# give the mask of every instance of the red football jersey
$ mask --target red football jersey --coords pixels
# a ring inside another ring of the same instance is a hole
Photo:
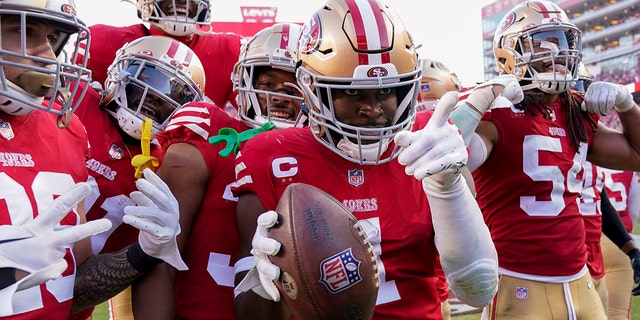
[[[95,90],[89,89],[75,113],[86,126],[91,148],[91,156],[86,163],[90,176],[88,181],[92,187],[92,194],[86,198],[84,203],[87,219],[92,220],[106,218],[112,222],[112,227],[109,231],[92,237],[92,246],[94,254],[105,252],[115,252],[137,241],[139,230],[121,221],[124,215],[124,207],[135,204],[129,197],[129,193],[136,190],[134,173],[136,168],[131,165],[131,160],[134,156],[142,154],[140,141],[130,138],[120,130],[116,121],[99,104],[100,96]],[[162,151],[157,142],[152,142],[150,155],[161,161],[162,157]],[[126,135],[126,140],[122,138]]]
[[[440,300],[436,287],[436,250],[434,242],[434,233],[429,206],[420,181],[405,173],[405,168],[395,160],[388,163],[373,166],[359,165],[345,160],[319,143],[309,128],[292,128],[262,133],[245,144],[236,160],[237,168],[244,168],[237,173],[238,186],[233,189],[235,194],[248,191],[256,194],[267,210],[273,210],[287,185],[294,182],[307,183],[328,192],[345,205],[360,221],[380,258],[378,262],[381,282],[374,319],[441,319]],[[415,128],[422,128],[431,112],[425,112],[416,122]]]
[[[89,155],[86,133],[80,121],[75,115],[67,129],[58,129],[55,114],[37,110],[26,116],[16,117],[4,113],[0,114],[0,224],[22,224],[38,215],[49,206],[56,197],[62,194],[76,184],[87,180],[87,172],[85,162]],[[69,247],[67,257],[68,267],[61,277],[22,291],[16,292],[13,297],[14,315],[4,319],[66,319],[69,315],[73,294],[76,266]],[[79,215],[73,210],[61,221],[61,225],[78,225]]]
[[[584,188],[581,195],[577,200],[579,205],[579,209],[584,218],[587,252],[587,264],[592,278],[599,279],[605,276],[604,263],[600,242],[602,234],[602,214],[600,206],[601,192],[604,187],[604,175],[598,170],[596,166],[587,161],[584,163]]]
[[[231,75],[235,64],[239,58],[241,42],[241,35],[226,33],[215,33],[207,36],[195,35],[191,38],[176,38],[190,47],[199,58],[204,68],[206,83],[203,89],[206,96],[212,100],[215,104],[224,109],[229,100],[237,110],[237,104],[235,98],[237,94],[232,88]],[[127,43],[144,36],[153,35],[172,36],[154,28],[149,29],[143,24],[138,24],[122,27],[118,27],[100,24],[96,24],[89,27],[92,36],[89,51],[89,56],[87,67],[92,70],[92,79],[104,85],[107,75],[107,70],[115,58],[116,51]]]
[[[633,228],[633,218],[629,212],[634,209],[629,207],[630,199],[633,195],[632,188],[638,188],[638,181],[636,175],[633,171],[623,171],[610,169],[606,168],[598,167],[598,169],[604,175],[606,191],[610,201],[613,206],[618,212],[628,232],[632,232]]]
[[[237,259],[238,241],[236,214],[237,199],[231,194],[230,187],[235,180],[234,154],[224,157],[217,153],[227,145],[223,144],[212,145],[208,141],[209,137],[217,135],[220,128],[231,128],[239,132],[249,129],[242,122],[229,116],[221,109],[210,103],[196,102],[185,106],[175,113],[165,131],[157,136],[165,151],[172,143],[190,143],[200,150],[209,170],[209,178],[206,192],[197,217],[190,232],[189,239],[182,256],[185,262],[190,267],[188,271],[179,272],[176,281],[176,318],[187,319],[236,319],[233,309],[234,265]]]
[[[570,276],[578,274],[586,264],[584,223],[576,200],[582,189],[583,164],[587,153],[587,144],[581,144],[580,152],[571,146],[563,98],[548,107],[552,112],[548,118],[539,112],[535,114],[517,109],[509,103],[494,106],[482,119],[494,122],[498,132],[498,139],[491,154],[483,165],[473,172],[477,193],[477,199],[490,231],[498,253],[499,266],[503,269],[531,275],[554,276]],[[589,132],[588,143],[593,139],[593,133]],[[587,120],[583,120],[588,128]]]

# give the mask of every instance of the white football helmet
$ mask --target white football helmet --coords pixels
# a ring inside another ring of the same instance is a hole
[[[301,26],[293,23],[278,23],[257,33],[242,46],[239,60],[235,65],[232,80],[234,88],[239,93],[237,98],[240,118],[248,125],[252,127],[259,127],[271,120],[277,128],[285,128],[295,126],[303,126],[306,118],[300,107],[301,102],[303,101],[302,94],[294,84],[289,88],[277,88],[272,91],[260,90],[254,86],[260,72],[266,68],[273,68],[285,71],[295,75],[296,61],[295,57],[299,38],[301,31]],[[272,104],[287,103],[294,104],[298,115],[289,120],[279,117],[271,112]],[[263,112],[259,101],[259,96],[266,97],[266,112]]]
[[[188,36],[195,33],[200,34],[208,34],[212,32],[211,21],[210,0],[138,0],[137,3],[138,16],[145,22],[171,35],[180,37],[184,36]]]
[[[58,121],[59,127],[65,127],[71,119],[69,115],[77,108],[88,87],[90,71],[86,67],[87,59],[77,58],[81,46],[87,46],[90,38],[89,30],[83,22],[77,18],[74,0],[2,0],[0,4],[0,24],[14,23],[22,27],[20,44],[21,50],[16,52],[0,46],[0,110],[13,115],[26,115],[38,109],[59,115]],[[28,27],[25,23],[40,23],[53,26],[58,35],[49,42],[57,59],[39,56],[31,52],[27,43]],[[9,68],[25,70],[20,75],[17,83],[8,79],[6,73]],[[72,34],[76,36],[75,43],[65,48]],[[69,63],[79,59],[79,63]]]
[[[397,132],[410,128],[415,118],[415,109],[421,72],[415,46],[410,35],[397,15],[385,5],[377,1],[361,1],[329,0],[304,26],[298,49],[298,57],[301,64],[297,71],[298,84],[304,92],[305,102],[309,112],[309,125],[320,142],[345,159],[356,163],[369,165],[388,162],[395,158],[400,151],[398,147],[388,151],[388,146]],[[331,95],[331,90],[360,89],[395,88],[399,105],[393,121],[389,126],[378,128],[369,128],[353,126],[340,121],[336,116]]]
[[[417,111],[428,110],[433,110],[439,99],[448,91],[461,91],[463,87],[457,75],[440,62],[426,58],[421,60],[422,66],[422,75],[420,83],[420,90],[418,96],[418,100]]]
[[[111,115],[115,117],[123,131],[135,139],[142,139],[142,125],[145,119],[149,118],[153,120],[152,133],[152,138],[166,127],[172,115],[184,104],[194,101],[204,101],[202,90],[205,85],[205,78],[203,66],[194,52],[186,45],[172,38],[161,36],[146,36],[124,45],[116,54],[116,58],[109,68],[101,103]]]
[[[516,6],[504,16],[497,28],[493,42],[494,56],[496,60],[497,72],[502,73],[513,74],[519,79],[523,90],[528,90],[536,88],[551,94],[557,94],[568,90],[577,78],[578,66],[581,60],[581,32],[569,19],[564,11],[559,6],[549,1],[537,0],[524,2]]]

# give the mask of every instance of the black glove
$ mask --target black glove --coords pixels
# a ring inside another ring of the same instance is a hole
[[[631,260],[631,265],[634,273],[633,274],[633,279],[636,284],[640,282],[640,250],[636,248],[630,250],[627,254]],[[632,291],[632,295],[636,296],[640,294],[640,285],[637,285]]]

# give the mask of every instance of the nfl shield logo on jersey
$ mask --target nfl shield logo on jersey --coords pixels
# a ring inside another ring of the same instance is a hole
[[[364,182],[364,174],[363,170],[355,169],[351,169],[353,170],[348,170],[348,178],[349,184],[350,184],[356,187],[362,185]]]
[[[528,294],[528,289],[523,287],[517,287],[516,290],[516,298],[520,300],[524,300],[527,298]]]
[[[122,158],[124,152],[123,151],[120,147],[114,144],[112,144],[109,150],[109,154],[112,159],[118,159],[118,160]]]
[[[13,139],[15,136],[10,124],[1,120],[0,121],[0,135],[6,139],[9,140]]]
[[[330,292],[335,293],[345,290],[362,280],[359,270],[360,261],[357,260],[352,254],[351,248],[349,248],[324,260],[320,263],[321,275],[320,283],[323,283]]]

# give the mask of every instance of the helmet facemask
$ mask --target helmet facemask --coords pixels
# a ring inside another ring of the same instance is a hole
[[[239,108],[239,116],[246,125],[256,128],[261,126],[270,121],[279,129],[291,127],[301,127],[306,125],[307,115],[302,109],[302,93],[295,83],[296,51],[302,26],[292,23],[278,23],[260,31],[242,45],[239,61],[235,64],[232,76],[233,90],[238,92],[237,100]]]
[[[164,129],[170,120],[171,116],[183,105],[193,101],[204,100],[196,83],[188,77],[178,77],[176,70],[169,66],[150,62],[142,58],[133,58],[136,54],[132,54],[125,57],[116,63],[118,81],[108,84],[115,87],[112,91],[114,95],[108,105],[108,110],[117,119],[118,123],[125,133],[138,140],[142,137],[142,124],[146,118],[152,119],[152,137]]]
[[[175,0],[138,0],[138,15],[142,20],[163,31],[174,36],[182,37],[191,35],[195,33],[200,34],[207,34],[211,32],[210,19],[210,4],[208,0],[185,0],[181,1]]]
[[[374,78],[369,78],[358,75],[359,71],[370,70],[372,66],[366,65],[356,67],[356,76],[352,78],[335,78],[312,74],[309,70],[303,67],[298,68],[298,83],[302,85],[309,106],[309,126],[319,141],[345,159],[359,164],[372,165],[389,162],[396,157],[400,150],[397,146],[387,154],[387,149],[394,136],[400,131],[410,129],[415,117],[415,107],[418,93],[417,88],[420,78],[420,70],[416,70],[408,76],[389,76]],[[355,89],[359,90],[374,89],[378,90],[383,89],[395,90],[398,106],[394,117],[388,126],[381,128],[372,128],[353,126],[341,121],[336,116],[332,93],[335,90],[344,90],[346,89]],[[383,66],[391,70],[396,70],[391,64]]]
[[[84,23],[76,18],[73,3],[65,0],[47,2],[46,7],[25,4],[25,2],[5,1],[0,2],[0,24],[11,23],[21,26],[20,50],[16,51],[0,48],[0,110],[13,115],[26,115],[38,109],[57,114],[59,127],[66,127],[71,119],[70,115],[80,103],[88,87],[90,72],[86,67],[86,56],[83,60],[78,58],[81,47],[88,47],[90,35]],[[29,26],[44,25],[52,27],[56,36],[51,38],[51,46],[55,59],[28,54],[29,45],[25,36]],[[24,70],[15,83],[6,78],[10,68]],[[69,61],[79,61],[73,64]],[[76,37],[70,42],[72,36]]]
[[[518,5],[505,15],[499,24],[494,37],[493,48],[498,73],[514,74],[519,80],[523,90],[537,89],[549,94],[558,94],[568,90],[577,78],[578,66],[581,60],[581,32],[569,19],[564,11],[556,5],[548,1],[536,1],[532,0]]]

